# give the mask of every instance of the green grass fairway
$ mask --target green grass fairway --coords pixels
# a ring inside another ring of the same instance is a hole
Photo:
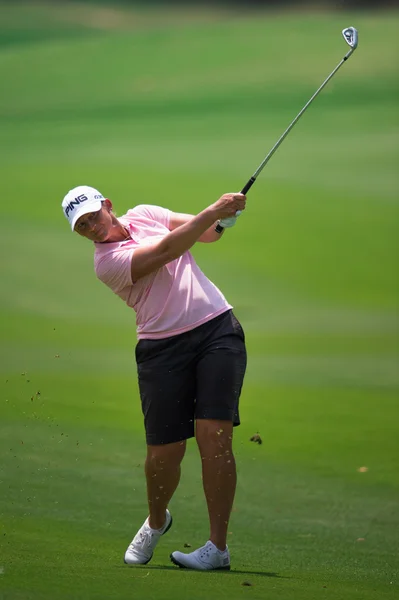
[[[0,600],[386,600],[399,597],[399,438],[398,117],[397,40],[399,13],[239,13],[226,10],[151,11],[81,3],[43,3],[0,3],[0,107],[2,284],[0,298],[2,334],[0,435]],[[75,185],[92,184],[113,200],[118,214],[138,203],[159,204],[181,212],[198,212],[226,191],[240,190],[285,128],[347,50],[339,32],[349,24],[359,28],[359,48],[300,121],[251,190],[246,213],[220,243],[198,246],[193,251],[202,269],[224,291],[248,335],[249,367],[241,403],[242,425],[234,432],[239,481],[229,534],[233,570],[228,573],[180,572],[169,560],[170,552],[189,544],[194,548],[207,541],[207,511],[201,488],[200,461],[194,442],[189,443],[181,484],[171,505],[175,525],[161,542],[151,563],[138,569],[123,566],[123,552],[147,514],[143,469],[145,448],[134,361],[135,315],[94,277],[90,243],[71,234],[60,207],[63,195]],[[263,445],[248,441],[258,431]]]

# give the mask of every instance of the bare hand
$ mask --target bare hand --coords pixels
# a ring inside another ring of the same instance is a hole
[[[236,216],[237,211],[241,211],[245,210],[246,202],[246,196],[240,193],[228,193],[221,196],[218,201],[213,204],[211,208],[215,211],[216,215],[216,219],[221,219]]]

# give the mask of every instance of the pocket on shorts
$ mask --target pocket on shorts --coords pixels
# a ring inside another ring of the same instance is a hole
[[[177,342],[173,336],[168,338],[156,339],[142,339],[138,341],[135,350],[136,361],[138,365],[157,359],[160,364],[168,360],[170,356],[174,357],[174,349]],[[162,360],[158,359],[162,355]]]
[[[138,342],[135,349],[135,356],[137,364],[139,364],[147,361],[158,355],[161,350],[162,350],[161,345],[162,340],[141,339]]]
[[[234,332],[235,333],[245,342],[245,334],[243,329],[240,323],[233,313],[231,313],[231,320]]]

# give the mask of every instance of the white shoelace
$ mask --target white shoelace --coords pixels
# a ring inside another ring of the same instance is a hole
[[[136,546],[140,546],[142,550],[146,550],[145,549],[150,547],[152,540],[153,535],[151,531],[150,530],[146,530],[144,531],[140,531],[136,537],[134,539],[129,546],[129,549],[134,550]]]

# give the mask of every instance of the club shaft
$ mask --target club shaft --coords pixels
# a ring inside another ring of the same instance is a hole
[[[265,158],[245,185],[241,191],[242,194],[246,194],[255,182],[257,177],[273,155],[291,130],[306,110],[335,74],[348,58],[350,57],[354,50],[353,47],[343,58],[335,68],[324,81],[290,124],[274,145]],[[219,224],[216,226],[216,230],[219,234],[224,230]]]
[[[276,151],[291,130],[309,106],[339,69],[349,57],[352,54],[353,50],[350,50],[320,86],[287,128],[278,140],[265,158],[256,170],[251,178],[255,180],[264,167]]]

